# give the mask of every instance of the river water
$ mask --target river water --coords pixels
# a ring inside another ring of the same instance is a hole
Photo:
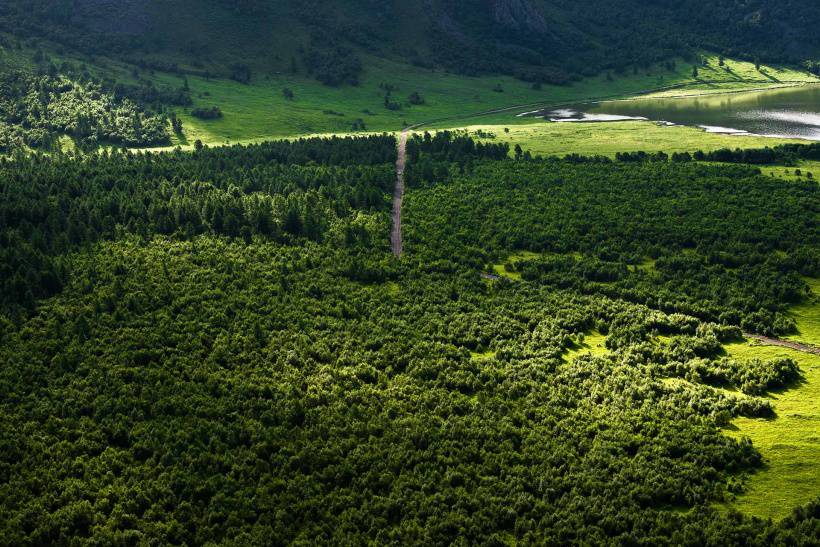
[[[646,120],[678,125],[697,126],[709,132],[741,135],[746,134],[785,138],[795,138],[820,141],[820,86],[803,86],[764,91],[722,94],[685,98],[638,99],[601,102],[539,112],[538,115],[552,121],[564,123],[620,121],[633,119]]]

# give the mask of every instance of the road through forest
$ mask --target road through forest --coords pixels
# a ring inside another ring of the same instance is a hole
[[[393,224],[391,236],[391,241],[393,254],[397,257],[401,256],[403,247],[402,242],[401,212],[404,190],[404,172],[406,161],[406,146],[409,128],[405,128],[401,133],[398,144],[398,155],[396,163],[396,182],[393,201]]]

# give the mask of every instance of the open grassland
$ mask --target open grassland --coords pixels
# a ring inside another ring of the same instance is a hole
[[[763,174],[789,180],[806,180],[809,176],[815,180],[820,180],[820,161],[802,161],[796,166],[770,166],[760,167]],[[820,294],[820,289],[814,289],[815,294]],[[798,169],[800,173],[798,176],[797,171]]]
[[[759,71],[754,63],[729,59],[725,59],[722,67],[718,57],[708,55],[704,64],[698,67],[698,76],[696,80],[679,89],[669,89],[655,92],[646,96],[651,98],[693,96],[736,91],[745,91],[751,88],[766,89],[817,82],[817,78],[809,73],[803,71],[785,67],[761,66]]]
[[[509,255],[504,263],[493,264],[492,268],[495,275],[515,281],[521,281],[521,274],[517,271],[516,264],[517,263],[523,260],[538,259],[541,255],[537,253],[529,251],[519,251]]]
[[[377,58],[366,58],[364,73],[359,86],[330,87],[322,85],[306,75],[284,73],[256,74],[249,86],[225,79],[209,79],[189,74],[188,79],[194,100],[193,107],[177,110],[185,126],[185,138],[175,140],[174,145],[189,146],[197,139],[209,145],[243,142],[256,142],[271,138],[330,133],[349,133],[356,122],[363,122],[365,131],[395,131],[405,126],[424,123],[426,128],[457,127],[479,123],[502,125],[532,125],[531,119],[515,115],[539,107],[588,100],[631,97],[655,89],[672,86],[677,89],[706,85],[692,78],[690,65],[678,60],[672,68],[662,64],[636,74],[621,75],[607,74],[566,86],[546,86],[535,90],[531,84],[503,76],[470,77],[417,67]],[[745,79],[739,79],[729,74],[716,74],[713,83],[708,84],[710,91],[785,85],[762,82],[739,70]],[[190,115],[192,108],[218,106],[225,115],[220,120],[203,121]],[[111,61],[98,73],[113,74],[121,81],[133,80],[129,66]],[[808,74],[784,69],[763,68],[768,71],[789,74],[788,82],[817,82],[816,78]],[[178,75],[157,73],[149,77],[158,85],[178,87],[183,83]],[[392,87],[391,100],[401,105],[400,110],[390,110],[384,105],[385,86]],[[419,93],[425,104],[411,105],[408,99],[412,93]],[[285,98],[284,88],[293,91],[293,100]],[[571,133],[579,129],[567,128]]]
[[[760,148],[788,142],[806,142],[755,136],[736,136],[708,133],[698,128],[682,126],[666,126],[648,121],[570,123],[556,123],[543,121],[533,122],[531,118],[527,125],[484,125],[470,126],[465,129],[475,133],[481,132],[494,135],[492,139],[478,139],[493,142],[508,142],[512,148],[517,144],[534,155],[563,155],[570,154],[613,156],[617,153],[641,150],[648,152],[664,151],[668,153],[701,150],[707,151],[725,148]]]
[[[539,90],[526,83],[507,77],[467,77],[374,59],[369,62],[360,86],[335,88],[323,86],[304,76],[281,74],[261,78],[249,85],[223,80],[207,80],[195,77],[189,78],[196,106],[218,106],[224,113],[224,118],[213,121],[200,121],[181,111],[188,141],[199,139],[208,144],[261,140],[273,136],[288,136],[317,133],[349,132],[357,119],[363,121],[366,129],[372,131],[397,130],[404,126],[442,119],[457,119],[462,116],[516,105],[561,103],[581,99],[614,96],[629,96],[654,87],[659,80],[674,76],[639,75],[609,80],[604,77],[593,78],[571,86],[546,86]],[[401,110],[389,110],[385,106],[383,83],[392,86],[391,100],[402,104]],[[415,91],[425,100],[423,105],[410,105],[407,99]],[[502,119],[515,121],[514,111],[498,114]],[[293,90],[294,100],[285,99],[283,88]],[[170,79],[167,83],[172,85],[175,77],[160,77]]]
[[[745,343],[729,345],[726,350],[731,356],[740,359],[789,357],[798,362],[804,374],[803,382],[791,389],[770,395],[778,417],[771,419],[738,418],[732,422],[733,427],[727,434],[749,437],[764,457],[766,464],[763,469],[751,475],[746,483],[745,491],[731,505],[742,512],[766,518],[780,518],[788,514],[792,507],[811,501],[820,490],[820,407],[820,357],[785,348],[760,346]]]
[[[256,70],[249,85],[222,78],[204,78],[191,68],[186,78],[195,104],[190,107],[175,109],[184,124],[184,135],[172,137],[172,145],[190,149],[197,139],[208,145],[245,143],[315,134],[395,131],[405,126],[423,123],[425,129],[472,126],[486,127],[498,133],[505,127],[511,127],[511,140],[536,153],[549,154],[568,152],[612,154],[618,151],[711,149],[726,146],[760,146],[763,142],[752,136],[743,140],[719,135],[706,135],[697,129],[659,127],[652,124],[554,124],[534,123],[532,118],[516,116],[534,109],[599,99],[632,97],[663,88],[674,94],[710,93],[817,82],[817,78],[807,73],[784,68],[762,67],[760,73],[751,64],[726,60],[727,70],[718,66],[717,57],[707,57],[707,66],[700,66],[698,79],[693,78],[691,62],[660,63],[645,70],[624,74],[608,73],[565,86],[544,86],[537,90],[531,84],[503,76],[468,77],[372,57],[363,57],[365,68],[359,86],[330,87],[322,85],[301,70],[295,74],[278,70]],[[160,87],[180,88],[184,82],[183,75],[136,70],[130,64],[99,57],[94,60],[50,52],[51,59],[58,65],[65,61],[86,66],[95,77],[131,84],[149,81]],[[31,51],[3,51],[0,63],[8,67],[31,67]],[[217,107],[224,117],[213,120],[201,120],[191,115],[193,109]],[[397,111],[385,107],[386,88],[392,89],[389,100],[401,106]],[[409,96],[417,92],[424,104],[410,104]],[[285,96],[284,89],[292,91],[292,100]]]
[[[806,278],[806,281],[812,293],[808,300],[802,304],[795,307],[791,310],[798,327],[798,334],[789,337],[789,339],[806,344],[820,347],[820,279]]]
[[[779,518],[787,515],[793,506],[811,501],[820,490],[820,356],[779,347],[761,345],[745,342],[725,346],[730,356],[740,360],[756,358],[769,359],[785,357],[793,359],[800,365],[803,373],[803,380],[793,388],[769,395],[778,417],[768,420],[744,418],[733,420],[731,435],[749,437],[766,459],[766,467],[749,478],[746,485],[746,491],[735,500],[732,506],[740,511],[763,517]],[[820,345],[820,302],[815,300],[792,309],[800,333],[790,338],[807,344]],[[820,293],[820,280],[809,281],[816,296]]]

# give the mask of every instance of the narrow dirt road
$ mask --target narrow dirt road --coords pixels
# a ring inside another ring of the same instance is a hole
[[[744,336],[749,339],[758,341],[766,345],[770,345],[784,347],[811,354],[820,355],[820,348],[810,346],[796,342],[768,337],[754,334],[744,333]]]
[[[396,165],[396,182],[393,201],[393,224],[391,236],[392,251],[396,257],[400,257],[403,249],[402,242],[401,212],[404,190],[404,172],[406,161],[406,146],[409,128],[407,128],[402,131],[398,144],[398,155]]]

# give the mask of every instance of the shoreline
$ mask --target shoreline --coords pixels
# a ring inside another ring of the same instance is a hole
[[[632,102],[654,100],[675,100],[749,93],[764,93],[768,91],[816,86],[820,87],[820,83],[806,82],[799,83],[793,82],[788,84],[767,87],[736,90],[719,90],[712,92],[684,94],[664,96],[652,96],[653,92],[628,98],[606,99],[599,99],[566,104],[546,106],[537,110],[518,114],[517,117],[522,118],[530,117],[541,120],[547,123],[570,123],[575,124],[625,122],[631,121],[640,122],[648,122],[658,125],[671,126],[690,127],[706,133],[715,133],[733,137],[756,137],[779,140],[799,140],[808,143],[820,142],[820,137],[814,138],[798,135],[784,135],[757,133],[732,127],[714,127],[697,124],[693,125],[643,117],[629,117],[625,116],[610,120],[600,119],[571,118],[561,119],[548,119],[546,110],[564,107],[579,107],[599,105],[605,103]],[[579,114],[586,115],[586,113],[578,111]]]

